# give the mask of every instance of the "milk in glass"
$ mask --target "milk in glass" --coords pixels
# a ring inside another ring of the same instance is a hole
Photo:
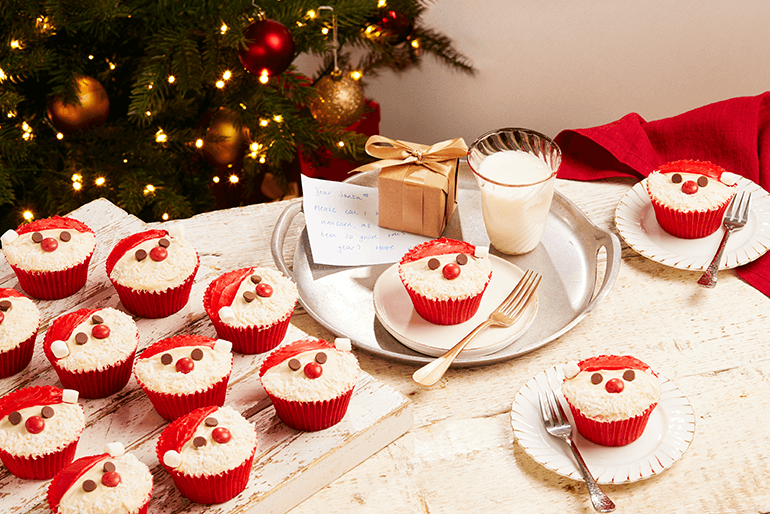
[[[553,194],[555,173],[547,163],[535,155],[519,150],[509,150],[493,153],[486,156],[479,167],[477,176],[482,195],[482,210],[486,229],[492,245],[500,251],[507,254],[522,254],[533,250],[538,244],[543,235]]]

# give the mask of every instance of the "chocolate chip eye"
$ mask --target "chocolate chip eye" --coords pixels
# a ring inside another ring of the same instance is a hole
[[[205,446],[207,445],[207,441],[204,437],[200,436],[198,436],[193,439],[193,444],[196,448],[200,448]]]
[[[110,461],[105,461],[103,465],[103,471],[106,472],[114,472],[116,471],[116,467],[114,463]]]
[[[41,232],[36,232],[32,234],[31,238],[34,243],[41,243],[44,238]]]
[[[10,413],[8,417],[9,422],[13,425],[17,425],[21,422],[23,418],[20,412],[16,411]]]
[[[246,302],[249,303],[255,300],[256,298],[256,293],[252,291],[246,291],[243,293],[243,297]]]
[[[255,274],[251,276],[250,279],[253,284],[258,284],[262,281],[262,277],[260,275],[256,274]]]
[[[8,300],[2,300],[4,301],[0,301],[0,311],[6,312],[7,311],[11,309],[12,309],[12,303]]]
[[[87,334],[83,332],[78,332],[75,337],[75,341],[77,345],[82,345],[88,342],[89,338]]]
[[[137,261],[142,261],[147,258],[147,252],[143,249],[138,249],[135,253],[135,257]]]
[[[603,377],[601,373],[593,373],[591,377],[591,383],[595,385],[599,384],[603,381]]]
[[[439,260],[435,258],[431,258],[428,262],[428,266],[430,270],[434,270],[438,269],[440,265],[440,261]]]
[[[629,369],[624,372],[623,376],[624,380],[628,381],[629,382],[633,381],[635,378],[635,373],[634,371]]]
[[[55,414],[55,412],[53,408],[49,406],[44,406],[41,410],[41,415],[44,419],[48,419],[53,417]]]
[[[704,176],[700,176],[697,181],[698,186],[701,187],[705,187],[707,186],[709,182],[708,178]]]
[[[161,356],[161,363],[165,365],[170,365],[173,361],[173,357],[170,353],[166,353]]]
[[[158,245],[163,248],[167,248],[170,246],[170,242],[169,240],[165,238],[161,238],[158,242]]]
[[[191,353],[191,357],[194,361],[198,361],[202,360],[204,355],[203,351],[199,348],[195,348]]]
[[[211,427],[216,427],[219,423],[217,418],[213,417],[207,417],[204,422],[206,426]]]
[[[323,352],[318,352],[315,356],[315,361],[319,364],[324,364],[327,362],[328,356]]]
[[[288,365],[289,367],[292,371],[296,371],[300,369],[301,368],[301,364],[299,360],[295,358],[293,358],[288,361]]]
[[[82,487],[85,492],[91,492],[95,490],[97,486],[96,482],[92,480],[88,479],[83,482]]]
[[[676,184],[681,183],[683,179],[682,175],[681,175],[678,173],[674,173],[671,177],[671,181]]]
[[[467,264],[468,260],[468,258],[467,254],[461,253],[456,256],[456,263],[461,266]]]
[[[64,242],[69,242],[72,238],[71,234],[70,233],[66,231],[62,231],[59,236],[59,239]]]
[[[104,323],[104,319],[99,315],[96,314],[92,316],[91,320],[94,325],[96,325]]]

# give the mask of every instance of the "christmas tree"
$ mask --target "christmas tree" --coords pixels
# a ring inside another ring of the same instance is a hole
[[[244,199],[267,172],[283,181],[301,149],[304,156],[326,151],[353,161],[364,161],[365,136],[345,129],[365,109],[362,85],[383,70],[403,70],[417,65],[426,53],[462,72],[473,73],[473,68],[444,35],[420,25],[426,6],[422,0],[339,0],[322,5],[302,0],[264,0],[257,5],[250,0],[0,0],[0,205],[3,229],[34,219],[68,212],[100,196],[147,221],[181,218],[216,208],[212,188],[236,183]],[[292,63],[300,53],[319,56],[320,67],[311,78],[300,74]]]

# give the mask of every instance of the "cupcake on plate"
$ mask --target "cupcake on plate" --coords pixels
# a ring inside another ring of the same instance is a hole
[[[172,422],[161,434],[156,446],[156,454],[161,464],[171,476],[181,494],[194,502],[204,504],[222,503],[235,497],[247,486],[257,443],[257,434],[252,424],[232,408],[211,406],[199,408]]]
[[[28,366],[33,355],[35,342],[40,323],[40,315],[37,306],[28,298],[13,289],[0,288],[0,378],[5,378],[18,373]]]
[[[737,177],[718,166],[706,161],[681,160],[665,163],[647,177],[646,189],[651,201],[657,221],[663,230],[676,237],[690,239],[705,237],[717,231],[722,224],[724,214],[736,191]]]
[[[133,314],[147,318],[160,318],[168,316],[182,309],[188,301],[196,273],[199,267],[199,256],[194,247],[183,238],[183,225],[177,225],[172,228],[172,233],[166,230],[150,230],[129,236],[117,243],[110,253],[106,261],[107,275],[117,291],[120,299],[126,309]]]
[[[121,443],[109,443],[105,449],[105,453],[83,457],[76,460],[56,475],[48,487],[47,501],[54,514],[113,514],[117,513],[134,514],[143,514],[147,512],[153,486],[153,478],[148,467],[133,455],[126,452]]]
[[[34,386],[20,389],[0,398],[0,460],[11,473],[20,478],[43,480],[50,479],[73,460],[80,437],[85,425],[85,416],[82,407],[77,403],[78,393],[73,390],[64,390],[50,386]]]
[[[446,238],[441,238],[420,244],[410,249],[403,257],[398,266],[398,274],[407,291],[417,313],[426,320],[434,324],[447,325],[459,324],[468,320],[478,311],[483,295],[492,277],[492,268],[487,247],[477,247],[469,243]]]
[[[652,412],[659,402],[661,394],[660,383],[658,377],[647,364],[631,356],[600,355],[575,363],[569,363],[564,367],[565,379],[562,385],[562,392],[571,409],[577,431],[588,440],[603,446],[624,446],[634,441],[642,435]]]
[[[250,354],[266,352],[276,347],[283,339],[287,331],[291,317],[298,299],[297,287],[293,282],[278,271],[261,267],[250,267],[225,273],[211,282],[204,295],[203,305],[216,330],[218,337],[231,341],[235,352]]]
[[[129,381],[139,338],[138,329],[131,316],[113,308],[93,309],[84,308],[55,318],[46,333],[43,343],[44,354],[52,365],[64,387],[77,390],[84,398],[100,398],[109,396],[121,390]]]
[[[347,411],[360,371],[358,363],[350,350],[350,340],[338,337],[334,345],[323,340],[315,339],[298,340],[275,349],[263,362],[259,370],[260,380],[275,409],[277,416],[288,426],[297,430],[314,431],[329,428],[342,420]]]
[[[3,252],[6,259],[16,274],[22,289],[32,297],[46,300],[59,299],[72,295],[84,286],[87,278],[89,264],[95,248],[96,240],[94,232],[85,224],[73,218],[55,216],[35,221],[4,233],[1,239]]]
[[[136,360],[134,368],[134,375],[138,383],[148,396],[156,411],[166,420],[173,420],[197,408],[207,406],[222,406],[225,400],[229,379],[233,368],[232,347],[230,342],[197,335],[182,335],[164,339],[152,345],[143,351]]]

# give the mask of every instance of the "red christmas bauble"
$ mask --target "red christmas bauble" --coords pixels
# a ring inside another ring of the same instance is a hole
[[[276,21],[267,19],[261,19],[252,23],[246,28],[244,35],[248,41],[246,47],[239,50],[240,59],[244,67],[255,76],[260,76],[264,74],[271,76],[280,74],[287,69],[294,59],[295,55],[295,43],[290,31],[282,24]]]
[[[381,28],[381,36],[387,40],[390,44],[397,44],[407,40],[413,29],[413,22],[406,14],[390,9],[383,9],[378,13],[376,24]]]

